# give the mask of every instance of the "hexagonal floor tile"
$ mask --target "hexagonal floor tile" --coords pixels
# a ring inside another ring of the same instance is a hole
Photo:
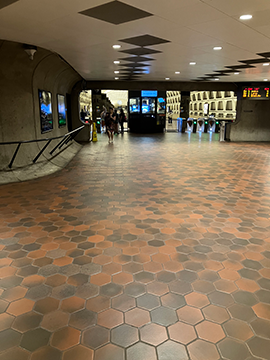
[[[213,323],[209,321],[204,321],[197,325],[196,326],[196,330],[198,334],[199,338],[211,342],[216,343],[218,342],[225,337],[225,334],[221,326],[217,324]]]
[[[168,328],[170,339],[183,344],[186,345],[191,342],[195,340],[197,337],[193,326],[181,322],[177,322],[177,323],[173,325]]]
[[[173,324],[177,322],[178,320],[176,313],[176,311],[172,309],[165,307],[161,306],[158,308],[154,309],[151,313],[152,320],[153,322],[164,326],[168,326]]]
[[[169,340],[157,347],[158,359],[161,360],[189,360],[189,358],[186,350],[184,346],[180,344],[170,340]]]
[[[128,325],[124,324],[116,328],[111,331],[111,342],[122,347],[128,347],[139,341],[138,330],[138,329]]]
[[[185,306],[176,311],[178,312],[177,313],[179,320],[185,322],[189,324],[194,325],[202,321],[203,320],[203,316],[201,310],[190,306]]]
[[[139,360],[137,359],[144,360],[157,360],[156,352],[154,347],[151,346],[140,342],[134,345],[127,349],[127,360]]]
[[[137,298],[137,303],[138,307],[144,308],[144,309],[148,310],[152,310],[160,306],[160,302],[159,297],[150,294],[146,294]]]
[[[110,310],[106,310],[98,314],[97,322],[98,324],[99,325],[109,329],[111,329],[122,324],[123,322],[123,313],[119,311],[112,309],[108,309]]]
[[[133,309],[125,313],[125,321],[126,323],[136,327],[140,327],[150,322],[150,315],[148,311],[142,309],[136,308]]]
[[[73,359],[80,360],[85,360],[85,359],[89,360],[93,360],[94,356],[94,351],[81,345],[78,345],[71,349],[64,352],[63,356],[63,360],[75,360]]]
[[[150,344],[151,345],[156,346],[162,343],[168,339],[166,328],[162,326],[155,324],[152,323],[143,327],[140,329],[141,339],[142,341]]]
[[[54,333],[51,340],[51,345],[56,348],[62,351],[69,349],[78,344],[80,340],[80,331],[75,329],[71,327],[66,327],[64,328],[59,330]]]
[[[170,293],[161,297],[161,301],[163,306],[171,308],[175,310],[176,310],[186,305],[186,304],[184,296],[171,293]]]
[[[237,339],[241,341],[246,341],[252,337],[254,335],[251,329],[248,324],[242,321],[231,319],[231,320],[227,322],[223,325],[224,329],[228,335],[229,336],[233,338]]]
[[[89,329],[85,331],[84,332],[82,338],[82,343],[87,346],[95,350],[96,349],[108,343],[110,339],[110,331],[107,329],[103,327],[98,326],[94,326]]]

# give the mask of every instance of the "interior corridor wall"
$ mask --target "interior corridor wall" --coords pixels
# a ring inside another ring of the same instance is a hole
[[[270,141],[270,100],[242,99],[240,91],[238,95],[237,106],[237,113],[236,122],[228,126],[226,138],[232,141],[246,141],[261,142]]]
[[[59,129],[58,125],[57,94],[61,94],[66,96],[67,93],[71,94],[73,86],[77,83],[82,80],[81,76],[67,63],[58,55],[42,48],[38,48],[33,60],[30,60],[21,43],[0,40],[0,142],[31,140],[63,135],[68,131],[66,126]],[[52,92],[53,131],[41,134],[39,100],[38,89]],[[42,143],[22,144],[18,156],[15,161],[14,166],[24,166],[30,164],[41,148],[46,143]],[[0,145],[0,169],[6,168],[17,145]],[[49,151],[56,143],[52,142],[49,148],[39,160],[44,161]]]

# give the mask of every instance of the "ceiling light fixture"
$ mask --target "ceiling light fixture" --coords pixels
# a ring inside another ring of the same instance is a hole
[[[217,78],[214,78],[215,81],[219,81],[221,79]]]
[[[119,74],[119,71],[114,71],[115,74]]]
[[[239,75],[239,72],[235,72],[234,75]]]
[[[219,46],[216,47],[214,47],[213,50],[221,50],[223,48]]]
[[[241,17],[240,15],[240,20],[250,20],[252,17],[252,15],[242,15]]]
[[[165,80],[170,80],[170,78],[165,78]]]
[[[116,49],[120,49],[121,47],[121,45],[113,45],[113,48]]]
[[[264,63],[263,66],[269,66],[270,64],[268,63]]]
[[[268,79],[264,79],[264,81],[268,81]]]
[[[29,56],[30,60],[33,60],[34,58],[34,56],[37,50],[37,47],[32,45],[24,44],[23,46],[24,50],[27,54]]]
[[[120,61],[114,61],[114,64],[120,64]]]
[[[196,62],[191,62],[188,64],[192,65],[196,65]]]
[[[175,74],[180,74],[180,72],[178,71],[176,71]]]
[[[115,80],[119,80],[119,77],[115,77]]]

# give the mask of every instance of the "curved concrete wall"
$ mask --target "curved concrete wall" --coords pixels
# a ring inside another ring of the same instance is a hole
[[[58,55],[42,48],[38,48],[33,61],[30,60],[24,49],[22,44],[14,42],[0,40],[0,142],[41,139],[51,137],[63,135],[68,131],[67,126],[62,128],[58,128],[57,94],[71,94],[74,85],[82,80],[81,76],[68,64]],[[50,91],[52,95],[53,130],[41,135],[39,107],[38,89]],[[44,141],[39,143],[22,144],[13,166],[14,169],[32,164],[33,159],[44,145]],[[0,145],[0,169],[7,169],[7,166],[14,152],[16,145]],[[49,152],[56,143],[55,139],[46,150],[39,160],[39,162],[43,162],[49,159],[56,165],[62,164],[61,156],[65,159],[71,157],[63,152],[58,156],[51,159]],[[81,124],[78,118],[79,112],[73,111],[72,128],[80,126]],[[76,147],[70,152],[74,152],[78,145],[72,146],[65,152],[69,152],[72,147]]]

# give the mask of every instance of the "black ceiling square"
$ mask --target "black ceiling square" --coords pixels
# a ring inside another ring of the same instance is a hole
[[[120,79],[122,80],[136,80],[140,78],[139,76],[133,76],[131,77],[124,77]]]
[[[138,68],[136,69],[130,70],[126,69],[122,69],[121,68],[120,73],[133,73],[137,71],[143,72],[146,70]]]
[[[204,75],[207,77],[216,78],[219,76],[229,76],[229,75],[223,72],[219,72],[218,74],[208,74]]]
[[[231,70],[217,70],[219,71],[214,70],[214,72],[220,73],[224,73],[228,74],[233,73],[236,71],[233,69],[229,69]],[[241,72],[240,70],[239,72]]]
[[[2,9],[14,3],[20,1],[18,0],[0,0],[0,9]]]
[[[157,37],[152,36],[147,34],[148,35],[144,35],[130,38],[123,39],[119,41],[137,46],[145,47],[146,46],[151,46],[166,43],[171,42]]]
[[[145,48],[139,47],[141,48],[136,48],[125,50],[120,51],[123,53],[124,53],[136,55],[141,55],[154,54],[161,53],[161,51],[151,49],[147,48]]]
[[[268,61],[270,60],[266,58],[262,58],[260,59],[252,59],[239,61],[240,63],[251,64],[255,64],[266,63],[264,62]]]
[[[248,65],[241,65],[229,66],[225,66],[226,68],[235,69],[235,70],[240,69],[250,68],[254,68],[255,66],[250,65],[246,64]]]
[[[150,58],[149,58],[141,56],[131,56],[133,57],[128,57],[120,59],[118,60],[123,61],[135,62],[135,63],[143,61],[153,61],[156,59]]]
[[[217,74],[215,74],[212,76],[217,77],[217,75],[221,77],[222,76],[229,76],[229,74],[227,73],[222,73],[224,72]]]
[[[269,56],[270,58],[270,52],[266,52],[264,53],[257,53],[257,55],[268,58]]]
[[[117,25],[128,22],[140,19],[154,15],[152,14],[137,8],[116,0],[111,2],[82,11],[79,13],[91,17],[113,24]]]
[[[119,66],[131,68],[142,67],[148,67],[152,65],[141,63],[135,63],[131,64],[122,64]]]

